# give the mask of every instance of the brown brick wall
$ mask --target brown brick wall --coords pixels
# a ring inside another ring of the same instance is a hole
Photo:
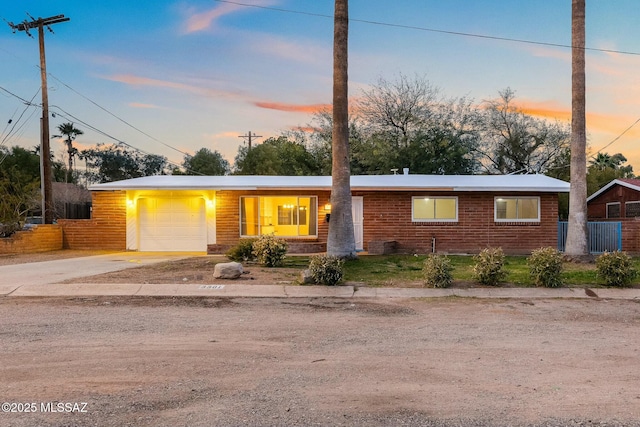
[[[557,231],[558,199],[556,194],[541,194],[541,221],[534,223],[494,223],[494,193],[437,193],[443,196],[458,196],[458,223],[417,223],[411,221],[411,196],[424,196],[426,192],[353,192],[353,196],[363,196],[364,210],[364,249],[368,250],[368,242],[389,241],[396,241],[397,252],[408,253],[431,253],[432,237],[436,238],[436,251],[452,253],[476,253],[487,247],[502,247],[507,254],[528,254],[534,249],[545,246],[557,247]],[[216,203],[217,219],[217,245],[209,245],[209,253],[220,253],[239,242],[239,199],[242,195],[259,195],[249,191],[243,192],[219,191],[217,195]],[[324,218],[323,208],[329,197],[329,192],[302,192],[306,195],[317,195],[319,216],[318,221],[318,242],[326,243],[328,226]],[[260,195],[290,195],[291,192],[259,192]],[[501,196],[512,196],[517,194],[501,193]]]
[[[494,223],[494,193],[437,193],[441,196],[458,196],[458,221],[454,223],[442,222],[412,222],[411,213],[412,196],[424,196],[425,192],[385,193],[364,193],[354,192],[354,196],[364,196],[364,233],[365,251],[369,241],[397,241],[396,251],[403,253],[430,253],[432,248],[432,239],[435,238],[436,252],[457,253],[476,253],[487,247],[501,247],[508,254],[528,254],[534,249],[544,246],[557,247],[557,219],[558,211],[556,194],[544,194],[540,196],[541,210],[541,221],[534,223]],[[512,196],[516,194],[501,193],[500,196]],[[520,197],[526,195],[519,192]]]
[[[7,254],[32,253],[59,250],[63,248],[63,237],[62,226],[55,224],[44,224],[36,226],[30,230],[17,232],[9,238],[0,238],[0,254],[4,255]]]
[[[92,218],[87,220],[58,220],[63,229],[63,246],[67,249],[98,250],[97,249],[126,250],[126,193],[122,191],[92,192]]]

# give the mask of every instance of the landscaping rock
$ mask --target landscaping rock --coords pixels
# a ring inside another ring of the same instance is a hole
[[[306,269],[301,272],[300,277],[300,284],[305,285],[310,285],[315,284],[315,280],[313,277],[310,269]]]
[[[243,268],[241,263],[233,262],[227,263],[219,263],[215,265],[214,270],[213,277],[217,279],[236,279],[241,276],[243,272]]]

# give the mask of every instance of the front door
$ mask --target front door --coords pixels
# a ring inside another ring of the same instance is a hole
[[[353,196],[352,199],[352,214],[353,218],[354,232],[356,251],[363,251],[364,246],[363,243],[363,196]]]

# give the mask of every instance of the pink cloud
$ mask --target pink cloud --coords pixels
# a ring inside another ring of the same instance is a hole
[[[212,9],[197,13],[192,13],[187,19],[185,25],[186,25],[185,32],[188,33],[192,33],[206,30],[213,25],[213,23],[221,17],[228,14],[232,13],[241,8],[241,6],[224,3]]]
[[[221,3],[215,7],[201,12],[197,12],[192,8],[187,11],[187,18],[185,24],[185,33],[189,34],[206,30],[210,28],[222,17],[236,12],[240,10],[247,10],[247,8],[241,5],[229,3]],[[273,3],[267,0],[245,0],[246,3],[256,5],[265,6]]]
[[[222,91],[214,89],[171,81],[155,79],[128,74],[120,74],[118,75],[106,76],[105,79],[133,86],[141,86],[160,87],[179,90],[208,97],[214,97],[218,98],[222,97],[227,98],[236,98],[240,96],[238,93],[227,91]]]
[[[261,108],[282,111],[290,112],[311,113],[315,113],[321,111],[325,109],[331,109],[331,105],[327,104],[316,104],[306,105],[288,104],[276,102],[266,102],[258,101],[253,103],[254,105]]]

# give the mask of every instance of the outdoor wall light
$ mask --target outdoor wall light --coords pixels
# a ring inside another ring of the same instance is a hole
[[[325,222],[329,223],[330,221],[331,209],[331,205],[332,204],[328,203],[326,204],[325,204],[324,208],[326,212],[325,217]]]

